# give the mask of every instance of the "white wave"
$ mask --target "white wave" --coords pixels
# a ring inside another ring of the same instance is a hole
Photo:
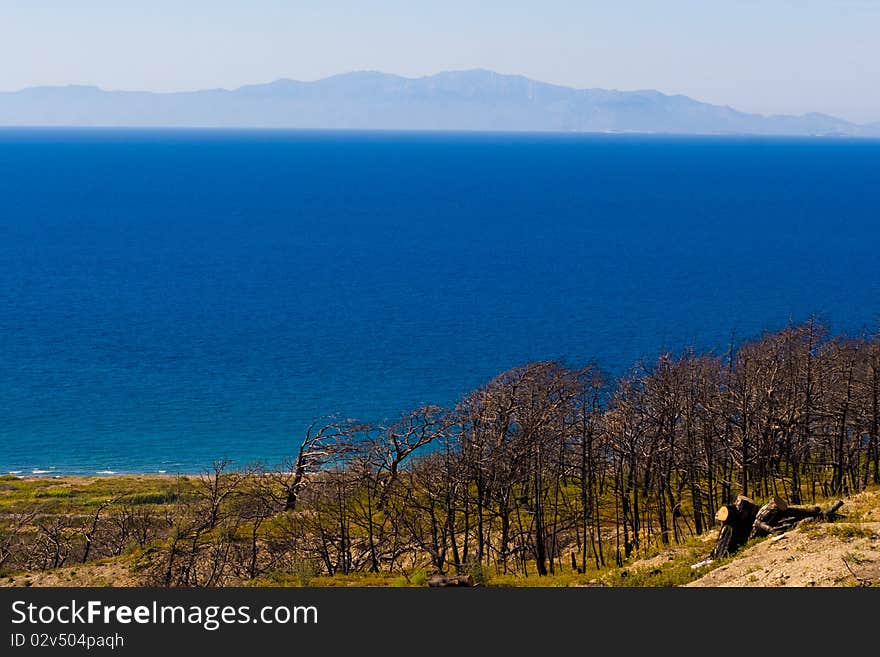
[[[24,471],[20,470],[15,470],[13,471],[8,471],[8,474],[17,475],[21,474]]]
[[[30,472],[33,474],[51,474],[54,470],[34,469]]]
[[[158,470],[157,472],[160,474],[165,474],[166,472],[166,470]]]
[[[111,470],[102,470],[100,471],[96,471],[96,474],[103,475],[111,475],[116,474],[116,472]]]

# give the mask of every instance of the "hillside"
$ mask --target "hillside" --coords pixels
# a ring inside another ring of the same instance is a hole
[[[833,523],[803,523],[796,529],[773,539],[765,539],[739,553],[733,559],[687,585],[694,587],[793,587],[880,586],[880,490],[874,487],[847,499],[843,509],[844,517]]]
[[[841,517],[833,523],[805,521],[797,528],[774,538],[758,539],[732,557],[696,568],[691,567],[709,555],[717,535],[717,527],[672,547],[654,546],[647,556],[635,556],[618,567],[611,562],[604,567],[581,574],[560,563],[557,573],[541,578],[532,570],[528,576],[483,572],[480,584],[489,586],[664,587],[672,586],[707,587],[845,587],[880,585],[880,487],[874,486],[846,498]],[[148,476],[29,478],[20,479],[4,478],[0,493],[0,520],[8,520],[15,510],[38,499],[43,517],[34,523],[50,528],[54,519],[88,518],[107,496],[126,491],[127,504],[147,510],[188,503],[200,485],[197,479]],[[0,579],[0,586],[39,587],[72,586],[142,586],[155,550],[134,548],[117,555],[77,564],[73,553],[61,567],[8,573]],[[249,583],[256,586],[425,586],[427,573],[423,569],[404,573],[354,573],[329,577],[299,568],[281,577],[260,578]]]
[[[817,113],[766,116],[738,111],[730,107],[708,104],[683,95],[667,95],[654,90],[577,89],[479,69],[445,72],[415,79],[371,71],[352,72],[309,82],[285,79],[228,90],[220,89],[167,93],[136,91],[107,91],[91,86],[35,87],[0,94],[0,126],[62,126],[280,128],[313,129],[613,132],[698,134],[819,135],[880,136],[878,125],[860,126],[838,118]]]

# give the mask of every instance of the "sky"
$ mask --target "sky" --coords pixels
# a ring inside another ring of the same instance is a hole
[[[540,1],[450,0],[427,2],[415,0],[0,0],[0,90],[11,91],[38,85],[87,84],[109,89],[168,91],[240,86],[283,78],[310,80],[353,70],[376,70],[413,77],[449,70],[483,68],[581,88],[655,89],[763,114],[823,112],[858,122],[880,121],[880,0],[544,0]]]

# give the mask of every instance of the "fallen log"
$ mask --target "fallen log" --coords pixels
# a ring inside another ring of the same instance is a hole
[[[837,512],[844,504],[844,500],[838,500],[835,504],[824,512],[823,513],[823,517],[825,520],[832,521],[836,519],[838,515]]]
[[[837,516],[837,512],[843,504],[842,500],[837,502],[831,507],[823,512],[819,506],[805,507],[790,507],[780,498],[774,497],[771,501],[764,505],[757,514],[752,528],[751,537],[758,537],[780,532],[794,527],[802,520],[810,518],[819,518],[824,520],[833,521]]]
[[[824,511],[819,506],[805,507],[789,507],[780,518],[784,520],[794,519],[798,521],[810,518],[816,518],[828,521],[832,521],[837,518],[837,511],[843,506],[844,502],[840,500]]]
[[[468,574],[464,575],[447,576],[438,573],[431,576],[428,582],[428,587],[470,587],[474,586],[474,581],[472,576]]]
[[[751,538],[768,535],[774,532],[777,527],[788,512],[789,508],[787,502],[781,498],[774,496],[770,501],[759,509],[754,520],[750,535]]]
[[[818,506],[811,507],[790,507],[786,512],[786,517],[801,520],[808,518],[820,517],[822,514],[822,509]]]
[[[779,526],[774,526],[760,520],[756,520],[753,525],[751,537],[765,536],[780,530]]]

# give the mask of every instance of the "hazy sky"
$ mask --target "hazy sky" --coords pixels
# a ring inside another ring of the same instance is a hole
[[[308,81],[343,71],[370,69],[416,77],[445,70],[481,67],[578,87],[651,88],[763,113],[821,111],[857,121],[880,121],[880,0],[561,0],[523,1],[315,0],[0,0],[0,91],[45,84],[94,84],[109,89],[174,90],[236,86],[286,77]]]

